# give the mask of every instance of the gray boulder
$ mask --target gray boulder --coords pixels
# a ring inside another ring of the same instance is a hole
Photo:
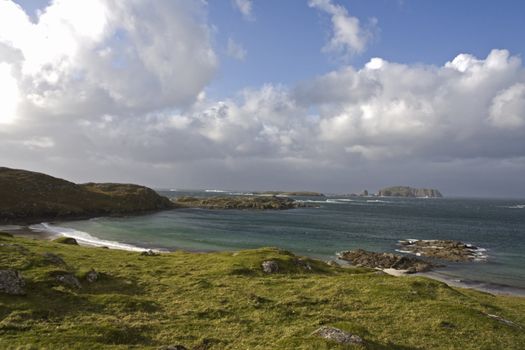
[[[86,274],[85,278],[88,283],[92,283],[98,280],[99,276],[99,274],[96,270],[92,269]]]
[[[0,292],[11,295],[25,295],[25,281],[22,276],[20,272],[15,270],[8,269],[6,270],[0,270]]]
[[[275,273],[279,271],[279,268],[278,263],[272,260],[267,260],[269,261],[264,261],[261,265],[264,272],[267,273]]]
[[[328,340],[336,342],[340,344],[363,344],[363,339],[358,336],[342,330],[337,328],[331,327],[323,326],[312,333],[312,335],[318,336]]]
[[[65,286],[74,288],[78,289],[82,288],[79,280],[73,274],[69,273],[58,273],[56,274],[55,275],[55,280],[59,283]]]

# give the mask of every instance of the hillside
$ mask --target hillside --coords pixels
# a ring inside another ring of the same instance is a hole
[[[392,186],[394,187],[389,187],[379,190],[378,196],[389,197],[422,197],[439,198],[443,197],[439,190],[435,189],[423,188],[414,188],[406,186]]]
[[[394,277],[363,268],[343,268],[296,256],[288,252],[273,248],[221,253],[191,253],[180,251],[162,254],[145,254],[0,236],[0,349],[192,349],[196,350],[233,349],[457,349],[524,349],[525,299],[517,297],[502,297],[476,291],[449,287],[443,283],[421,277]],[[312,334],[322,326],[335,327],[364,339],[364,345],[341,345]],[[7,276],[20,279],[16,296],[1,292]],[[271,261],[279,268],[272,273],[263,272],[263,262]]]
[[[40,173],[0,167],[0,222],[31,222],[43,219],[51,219],[75,217],[86,217],[102,215],[120,215],[172,208],[172,204],[169,199],[161,196],[151,189],[141,186],[129,184],[98,184],[90,183],[81,185]]]

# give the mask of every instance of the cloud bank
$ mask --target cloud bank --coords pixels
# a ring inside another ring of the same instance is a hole
[[[93,180],[131,181],[166,187],[217,187],[237,189],[306,189],[347,192],[396,184],[439,187],[446,193],[492,195],[515,194],[516,186],[524,196],[521,175],[525,169],[525,70],[519,57],[504,50],[492,50],[484,59],[462,53],[441,65],[401,64],[374,57],[361,68],[346,65],[320,76],[310,78],[291,86],[269,84],[253,89],[244,89],[227,99],[215,100],[206,98],[205,89],[214,76],[218,63],[212,44],[204,5],[198,2],[166,1],[136,1],[91,1],[73,9],[68,1],[55,1],[32,22],[22,8],[10,1],[0,2],[0,157],[3,165],[40,170],[82,181]],[[320,7],[333,6],[329,1],[310,1]]]

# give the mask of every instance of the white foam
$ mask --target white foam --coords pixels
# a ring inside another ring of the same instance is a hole
[[[212,193],[225,193],[229,191],[214,189],[206,189],[205,192]]]
[[[525,204],[517,204],[519,205],[508,206],[505,208],[514,209],[525,209]]]
[[[52,225],[48,223],[42,223],[37,225],[31,225],[29,228],[34,231],[41,232],[43,231],[52,233],[57,234],[61,236],[74,238],[80,244],[101,247],[105,246],[109,248],[116,249],[132,251],[139,251],[141,252],[149,249],[142,248],[135,246],[129,244],[121,243],[114,241],[99,239],[90,235],[89,233],[69,228]]]
[[[390,201],[380,200],[367,200],[367,203],[391,203]]]

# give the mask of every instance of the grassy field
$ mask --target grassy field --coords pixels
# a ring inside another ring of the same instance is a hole
[[[0,269],[15,269],[21,271],[27,282],[25,297],[0,294],[0,349],[157,349],[170,344],[181,344],[190,349],[461,349],[524,349],[525,343],[525,298],[496,296],[470,290],[452,288],[440,282],[420,277],[392,277],[371,270],[333,267],[319,261],[299,260],[291,253],[273,248],[221,253],[190,253],[181,251],[155,256],[144,256],[139,253],[69,245],[46,241],[1,236],[0,241]],[[342,346],[311,335],[321,325],[334,326],[361,336],[367,343],[357,346]],[[66,287],[58,284],[53,276],[67,270],[79,278],[83,288]],[[280,273],[264,274],[260,263],[269,259],[278,261]],[[99,279],[91,284],[85,280],[86,273],[93,268],[100,273]],[[48,251],[61,257],[66,265],[50,262],[43,256]],[[486,315],[493,314],[515,322],[509,325]]]

